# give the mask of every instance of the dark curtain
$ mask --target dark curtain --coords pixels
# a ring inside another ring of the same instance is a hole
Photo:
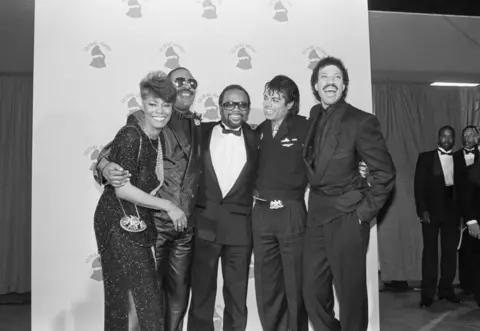
[[[421,232],[421,227],[416,215],[414,198],[413,181],[416,162],[420,152],[436,149],[437,132],[439,128],[445,125],[451,125],[457,132],[456,148],[461,144],[460,133],[463,126],[461,112],[461,90],[457,88],[439,88],[419,85],[373,84],[373,91],[374,112],[378,118],[390,152],[396,167],[397,175],[395,189],[388,204],[379,218],[378,232],[379,262],[382,280],[421,280],[421,255],[423,246]]]
[[[1,145],[0,170],[0,294],[12,292],[23,293],[31,291],[31,186],[32,162],[32,117],[33,79],[32,75],[0,75],[0,141]]]

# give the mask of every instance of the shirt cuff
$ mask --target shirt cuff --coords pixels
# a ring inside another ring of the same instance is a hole
[[[478,223],[477,220],[469,220],[471,221],[467,221],[466,224],[467,225],[477,224]]]

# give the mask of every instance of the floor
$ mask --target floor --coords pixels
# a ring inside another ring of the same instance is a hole
[[[480,309],[474,302],[472,297],[459,295],[464,299],[464,303],[459,305],[437,301],[428,309],[420,309],[418,305],[419,303],[419,293],[414,287],[404,292],[391,291],[387,290],[380,292],[380,305],[382,309],[380,313],[381,319],[381,331],[467,331],[480,330]],[[0,296],[0,331],[32,331],[30,317],[30,295],[9,294]]]

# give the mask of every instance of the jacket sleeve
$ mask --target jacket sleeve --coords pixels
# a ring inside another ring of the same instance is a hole
[[[93,172],[93,175],[96,182],[100,185],[104,185],[107,183],[105,178],[104,178],[102,174],[103,170],[105,167],[109,162],[108,157],[109,159],[110,151],[111,153],[112,142],[109,142],[100,152],[97,158],[97,163]]]
[[[394,186],[396,174],[396,171],[391,156],[387,149],[385,141],[380,131],[378,119],[374,116],[370,115],[364,119],[359,128],[356,139],[356,150],[367,165],[370,170],[370,186],[364,191],[365,197],[361,202],[357,209],[357,214],[361,221],[372,221],[386,202]]]
[[[427,169],[425,159],[426,154],[421,153],[418,157],[415,170],[414,183],[414,193],[416,208],[417,216],[420,217],[422,216],[423,212],[427,211],[426,194],[427,185],[426,181],[427,177]]]

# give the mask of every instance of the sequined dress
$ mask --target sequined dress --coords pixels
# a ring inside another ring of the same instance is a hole
[[[158,278],[155,268],[153,249],[157,234],[152,215],[152,210],[138,206],[139,215],[147,224],[147,229],[139,233],[131,233],[121,229],[119,221],[124,215],[119,201],[112,186],[107,185],[98,203],[94,217],[94,227],[99,253],[101,257],[104,282],[105,312],[104,331],[128,331],[128,292],[132,293],[140,326],[142,331],[162,331],[163,320],[161,310],[161,297]],[[131,184],[148,193],[155,189],[159,183],[155,174],[158,140],[151,140],[137,124],[131,124],[122,128],[117,134],[112,144],[111,154],[109,160],[120,165],[124,169],[131,173]],[[135,206],[129,202],[122,199],[122,205],[127,215],[136,215]],[[139,156],[140,134],[142,138],[141,149]]]

